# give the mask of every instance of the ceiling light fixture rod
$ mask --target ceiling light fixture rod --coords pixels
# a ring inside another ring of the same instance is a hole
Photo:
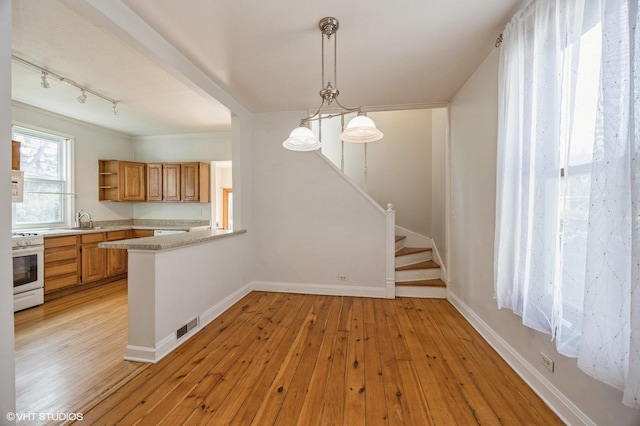
[[[93,95],[109,102],[113,105],[116,105],[120,102],[84,86],[81,85],[70,79],[60,75],[38,65],[12,54],[12,59],[20,63],[38,71],[38,72],[42,72],[42,83],[43,87],[48,88],[48,81],[45,86],[46,78],[50,76],[55,78],[61,82],[79,89],[84,92],[90,93]]]
[[[341,117],[351,113],[357,113],[357,117],[353,118],[339,136],[342,141],[354,143],[367,143],[382,139],[383,135],[375,126],[374,122],[363,114],[360,106],[351,108],[343,106],[337,99],[340,92],[337,87],[337,31],[339,27],[338,19],[331,17],[325,17],[319,21],[319,27],[321,31],[321,69],[322,87],[319,93],[322,100],[320,105],[316,112],[300,120],[300,126],[293,130],[287,139],[283,142],[283,146],[287,149],[295,151],[313,151],[321,148],[321,136],[317,139],[309,125],[313,121],[319,121],[319,131],[320,133],[322,120],[340,116]],[[329,41],[334,35],[334,47],[333,86],[330,80],[325,83],[325,35]],[[321,112],[325,105],[330,106],[333,101],[343,110],[339,112]]]

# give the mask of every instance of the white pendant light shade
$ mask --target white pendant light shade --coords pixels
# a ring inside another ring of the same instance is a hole
[[[290,150],[297,151],[311,151],[320,149],[321,143],[316,138],[314,133],[307,127],[302,126],[294,129],[290,134],[289,138],[283,142],[283,147]]]
[[[377,141],[383,138],[383,133],[377,129],[373,121],[369,117],[362,115],[358,115],[347,124],[346,128],[340,135],[340,139],[346,142],[357,143],[365,143]]]

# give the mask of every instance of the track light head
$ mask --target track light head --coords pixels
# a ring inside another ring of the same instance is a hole
[[[118,102],[113,102],[112,107],[112,111],[114,115],[118,115],[118,109],[117,111]]]
[[[41,87],[46,89],[50,88],[50,85],[47,79],[47,73],[44,71],[42,71],[41,78]]]
[[[81,89],[81,95],[77,98],[78,102],[84,104],[86,101],[87,97],[84,89]]]

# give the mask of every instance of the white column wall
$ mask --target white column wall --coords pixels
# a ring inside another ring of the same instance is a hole
[[[0,138],[1,142],[0,147],[0,178],[3,183],[0,187],[0,217],[4,218],[0,222],[0,283],[4,284],[0,286],[0,339],[3,343],[0,347],[0,424],[16,424],[6,419],[6,413],[15,412],[15,370],[14,337],[13,299],[12,286],[7,285],[12,282],[11,232],[11,222],[5,219],[11,217],[11,199],[9,182],[11,175],[11,114],[11,20],[12,1],[1,1],[0,6]]]
[[[475,325],[483,330],[489,341],[501,348],[503,357],[518,367],[518,371],[560,411],[566,421],[575,424],[592,422],[599,425],[640,425],[640,411],[621,405],[622,392],[593,379],[577,369],[576,361],[558,354],[548,336],[523,326],[520,318],[508,310],[498,310],[494,298],[493,269],[494,261],[495,199],[497,120],[497,85],[499,52],[495,49],[456,95],[450,104],[451,124],[451,255],[450,263],[451,291],[450,299]],[[540,362],[541,352],[547,353],[555,362],[555,372],[551,373]]]

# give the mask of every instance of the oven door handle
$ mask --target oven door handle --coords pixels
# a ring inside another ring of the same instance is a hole
[[[44,246],[35,246],[37,247],[30,246],[32,247],[24,248],[13,248],[12,253],[13,257],[18,257],[22,256],[35,254],[39,254],[44,252]]]

